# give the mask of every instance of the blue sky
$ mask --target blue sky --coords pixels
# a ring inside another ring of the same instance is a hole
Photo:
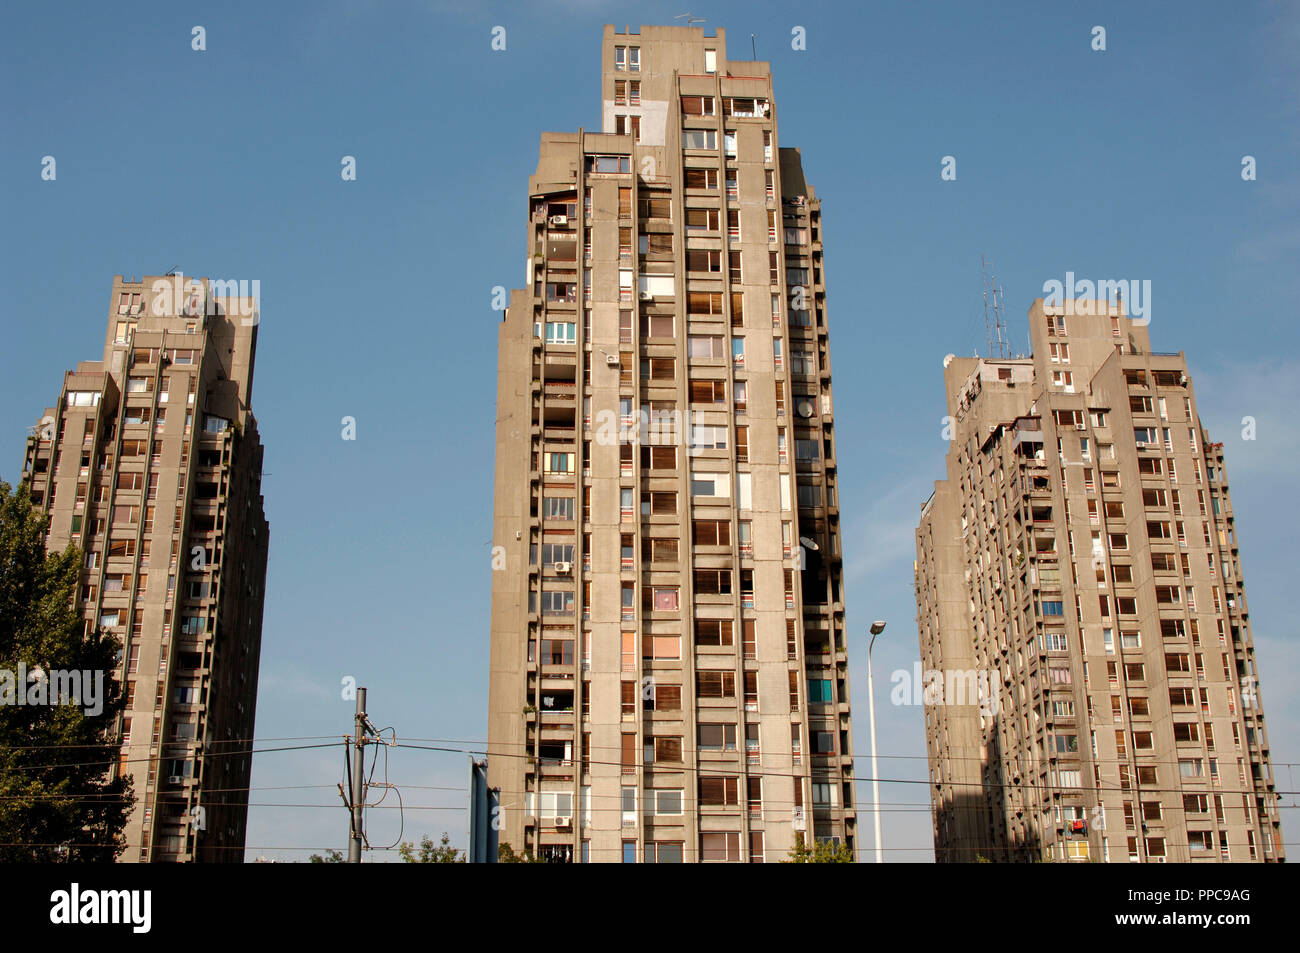
[[[485,738],[497,314],[490,309],[491,288],[521,282],[527,187],[542,131],[598,127],[601,25],[673,24],[680,3],[593,3],[304,3],[7,5],[0,15],[3,138],[0,142],[0,273],[9,289],[0,362],[0,478],[17,477],[26,429],[57,396],[61,372],[100,353],[113,274],[184,273],[261,280],[262,316],[253,404],[267,449],[264,489],[272,536],[257,725],[259,739],[344,735],[352,714],[338,687],[348,674],[369,688],[372,719],[402,736],[481,743]],[[732,57],[748,58],[751,32],[760,58],[772,61],[783,145],[796,145],[823,204],[850,631],[888,619],[876,656],[879,728],[888,859],[931,859],[921,709],[888,705],[888,674],[917,658],[911,540],[920,505],[943,470],[941,358],[984,348],[980,254],[990,256],[1006,293],[1013,344],[1026,340],[1025,310],[1051,277],[1150,279],[1154,347],[1187,351],[1203,416],[1226,450],[1279,788],[1297,790],[1285,762],[1300,762],[1300,654],[1287,602],[1300,516],[1282,503],[1300,478],[1296,305],[1300,288],[1299,13],[1288,4],[894,3],[868,5],[715,3],[701,14],[728,30]],[[257,755],[247,855],[296,859],[344,843],[347,819],[334,791],[343,764],[338,749]],[[465,755],[396,749],[387,767],[406,804],[404,838],[447,830],[463,845]],[[858,751],[868,754],[864,641],[850,656]],[[369,820],[373,845],[398,839],[399,812],[381,808]],[[340,180],[342,156],[357,157],[357,181]],[[940,181],[942,156],[957,158],[957,181]],[[792,26],[806,27],[808,51],[791,50]],[[1242,156],[1256,157],[1258,181],[1241,180]],[[342,416],[357,418],[357,441],[340,439]],[[206,52],[191,51],[192,26],[206,27]],[[1092,26],[1107,28],[1107,50],[1090,49]],[[1257,418],[1258,440],[1240,439],[1244,415]],[[41,181],[44,155],[56,157],[57,180]],[[507,28],[504,53],[489,47],[495,25]]]

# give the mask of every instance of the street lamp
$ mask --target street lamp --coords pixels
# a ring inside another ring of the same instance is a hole
[[[872,758],[874,831],[875,839],[876,863],[883,863],[883,851],[880,806],[879,776],[877,756],[877,746],[874,707],[874,689],[871,656],[876,637],[882,633],[886,626],[885,621],[874,621],[869,628],[871,638],[868,650],[868,682],[869,716]]]

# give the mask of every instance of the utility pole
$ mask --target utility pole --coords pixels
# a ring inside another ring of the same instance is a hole
[[[366,688],[358,688],[356,696],[355,727],[354,748],[352,753],[351,808],[349,852],[348,863],[361,863],[363,821],[363,811],[365,799],[364,768],[364,748],[368,726],[368,720],[366,712]]]

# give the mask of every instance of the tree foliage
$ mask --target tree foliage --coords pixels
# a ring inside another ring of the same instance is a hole
[[[521,853],[516,853],[512,847],[508,842],[501,842],[498,846],[498,863],[540,863],[544,861],[535,858],[530,849],[526,849]]]
[[[111,742],[124,701],[116,671],[121,645],[112,635],[95,630],[89,636],[76,604],[83,555],[75,545],[58,554],[44,551],[49,516],[33,505],[25,482],[15,490],[0,480],[0,669],[9,692],[0,706],[0,862],[33,861],[113,861],[125,846],[119,839],[135,800],[130,777],[108,781],[108,774],[121,749]],[[17,694],[28,690],[19,680],[20,663],[29,676],[35,671],[102,672],[102,710],[89,715],[80,704],[16,704]]]
[[[440,843],[435,844],[431,837],[425,834],[417,848],[409,842],[402,843],[399,847],[399,854],[405,863],[465,863],[465,858],[463,852],[451,846],[449,835],[445,832],[441,835]]]
[[[790,850],[787,859],[782,863],[855,863],[853,850],[846,844],[833,842],[829,840],[816,840],[810,848],[801,836]]]

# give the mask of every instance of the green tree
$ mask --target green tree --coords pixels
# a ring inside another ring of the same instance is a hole
[[[854,863],[855,859],[852,851],[845,843],[835,843],[829,840],[817,840],[810,848],[798,834],[796,844],[789,850],[788,859],[782,863]]]
[[[112,742],[124,700],[116,674],[121,645],[112,635],[96,630],[89,634],[76,604],[83,554],[75,545],[58,554],[45,553],[48,516],[32,503],[25,481],[15,490],[0,480],[0,862],[113,861],[125,847],[120,836],[135,801],[130,777],[108,780],[109,769],[117,760],[120,748]],[[25,669],[30,684],[34,672],[75,671],[102,674],[102,707],[98,711],[74,704],[15,704],[20,691],[26,700],[34,697],[18,676]]]
[[[399,845],[399,854],[405,863],[465,863],[463,852],[451,846],[449,836],[445,831],[441,836],[440,843],[436,845],[428,835],[424,835],[418,848],[407,841]]]
[[[501,842],[498,847],[498,863],[540,863],[541,861],[534,857],[530,849],[526,849],[521,853],[516,853],[510,844],[506,842]]]
[[[315,854],[310,855],[309,860],[310,863],[345,863],[345,858],[341,852],[333,849],[327,849],[325,855]]]

